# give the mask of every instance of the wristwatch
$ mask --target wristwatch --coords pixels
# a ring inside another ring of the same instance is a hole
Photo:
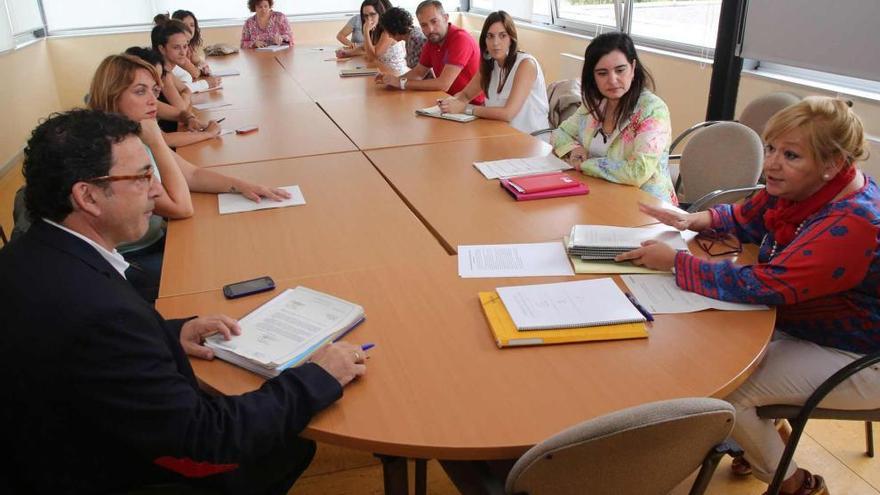
[[[405,90],[406,88],[407,78],[405,78],[401,77],[400,79],[399,77],[399,86],[401,90]]]
[[[473,116],[474,114],[474,105],[470,104],[467,104],[465,108],[464,113],[467,115]]]

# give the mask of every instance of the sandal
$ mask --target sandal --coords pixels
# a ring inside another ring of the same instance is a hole
[[[802,486],[793,492],[788,492],[780,491],[779,495],[829,495],[829,492],[822,476],[814,475],[807,470],[803,470],[805,475]]]
[[[731,465],[731,470],[734,475],[739,476],[748,476],[752,474],[752,467],[750,463],[742,456],[737,456],[733,458]]]

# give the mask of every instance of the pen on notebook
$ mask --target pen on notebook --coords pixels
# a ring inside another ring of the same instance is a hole
[[[376,346],[375,345],[374,343],[366,343],[360,346],[363,351],[371,350],[370,349]]]
[[[632,294],[628,292],[624,292],[626,296],[629,300],[641,314],[645,317],[647,321],[651,322],[655,320],[652,314],[638,302]]]

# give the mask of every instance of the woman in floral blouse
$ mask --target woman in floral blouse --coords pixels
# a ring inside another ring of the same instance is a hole
[[[668,155],[671,132],[669,111],[665,103],[650,91],[654,87],[653,79],[638,58],[632,39],[624,33],[607,33],[596,37],[586,48],[582,77],[582,106],[553,132],[552,139],[555,154],[566,159],[570,164],[581,169],[583,173],[617,183],[635,186],[663,200],[678,204],[668,167]]]
[[[246,20],[242,30],[241,43],[241,48],[259,48],[272,45],[293,44],[294,40],[287,18],[284,14],[272,10],[274,0],[248,0],[248,7],[251,12],[255,12],[255,15]]]

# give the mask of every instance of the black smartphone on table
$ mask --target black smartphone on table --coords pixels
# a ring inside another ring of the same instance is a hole
[[[275,284],[272,278],[268,276],[230,284],[223,286],[223,295],[228,299],[232,299],[275,289]]]

